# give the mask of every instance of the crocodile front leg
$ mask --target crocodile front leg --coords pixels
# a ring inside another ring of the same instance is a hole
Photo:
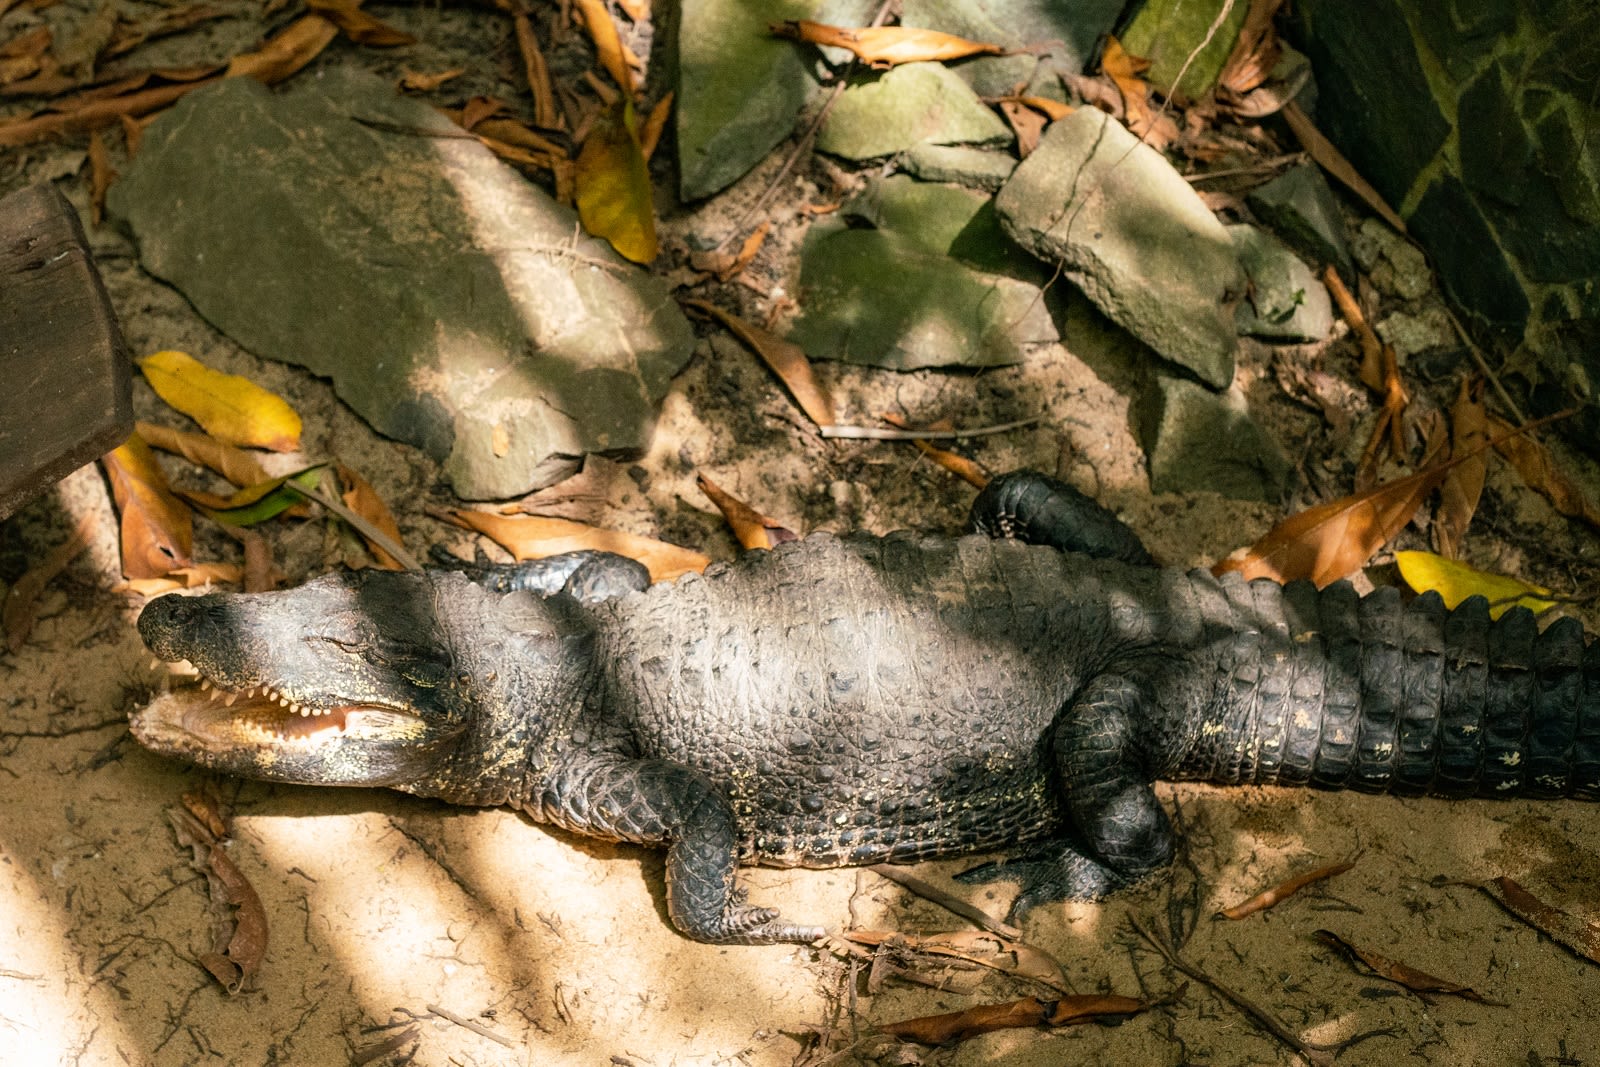
[[[669,918],[684,935],[699,941],[724,944],[810,943],[824,936],[824,928],[781,921],[776,910],[744,905],[744,892],[736,886],[738,833],[731,805],[701,772],[668,760],[588,760],[566,768],[546,785],[537,806],[529,805],[530,815],[580,833],[651,846],[667,845],[666,882]]]

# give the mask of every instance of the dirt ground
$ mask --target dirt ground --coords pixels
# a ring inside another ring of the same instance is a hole
[[[1054,991],[996,975],[969,994],[879,978],[879,971],[817,947],[719,948],[685,941],[665,921],[661,855],[551,831],[507,810],[465,810],[387,792],[278,787],[206,777],[145,752],[127,736],[126,717],[156,683],[133,626],[141,598],[117,591],[116,523],[102,476],[89,467],[0,527],[0,576],[11,581],[87,514],[94,518],[92,547],[49,590],[31,642],[0,660],[0,1062],[7,1064],[520,1064],[706,1067],[868,1063],[1031,1066],[1071,1062],[1234,1065],[1299,1062],[1298,1055],[1206,985],[1173,969],[1129,923],[1182,940],[1185,964],[1274,1015],[1302,1042],[1349,1045],[1340,1064],[1592,1064],[1600,1061],[1600,971],[1514,919],[1477,888],[1445,883],[1506,875],[1585,921],[1600,921],[1600,807],[1574,803],[1448,802],[1271,789],[1159,788],[1187,846],[1174,875],[1100,904],[1039,908],[1024,925],[1025,939],[1059,960],[1071,990],[1170,999],[1121,1025],[999,1031],[942,1051],[895,1044],[873,1024]],[[539,510],[662,537],[727,559],[736,545],[693,479],[699,471],[797,531],[959,527],[973,491],[902,445],[819,439],[752,355],[705,326],[697,353],[666,399],[653,448],[635,461],[594,461],[584,476],[535,496]],[[882,410],[976,426],[1042,413],[1035,427],[973,442],[969,452],[994,471],[1027,465],[1061,474],[1121,514],[1167,564],[1206,565],[1261,533],[1285,511],[1198,494],[1151,495],[1127,409],[1145,369],[1138,347],[1073,298],[1064,323],[1065,344],[1037,350],[1023,366],[980,374],[821,368],[847,422],[867,424]],[[177,348],[285,394],[305,418],[304,456],[276,457],[283,470],[334,455],[363,473],[392,505],[411,550],[472,544],[423,510],[450,502],[434,465],[414,450],[377,437],[307,373],[256,359],[210,329],[177,294],[142,274],[127,240],[106,227],[91,235],[132,351]],[[262,968],[247,991],[228,997],[195,960],[210,944],[206,889],[164,814],[184,791],[211,785],[235,811],[231,857],[262,897],[272,935]],[[1473,563],[1592,593],[1598,543],[1498,469],[1469,543]],[[745,876],[753,899],[803,921],[911,933],[964,929],[965,922],[871,872],[753,871]],[[1277,390],[1264,349],[1250,351],[1242,374],[1261,418],[1318,485],[1348,486],[1349,445]],[[434,44],[406,65],[429,70],[475,62],[491,86],[515,69],[500,26],[481,41],[436,9],[382,11]],[[1473,988],[1491,1003],[1412,995],[1313,939],[1318,928]],[[294,582],[335,565],[352,547],[330,522],[279,523],[272,535],[280,563]],[[1360,855],[1353,870],[1240,923],[1213,920],[1214,913],[1297,871]],[[749,287],[718,289],[714,297],[756,315],[792,286],[792,231],[760,256]],[[766,185],[776,158],[730,194],[668,224],[669,245],[691,231],[715,233]],[[914,874],[1003,915],[1012,887],[966,888],[949,881],[972,861],[922,864]],[[5,182],[70,171],[82,147],[30,151]],[[774,217],[824,196],[816,170],[786,183]],[[134,396],[138,417],[179,423],[141,383]],[[324,59],[393,70],[396,60],[345,48]],[[201,556],[236,559],[234,543],[210,529]],[[1352,345],[1329,350],[1327,369],[1353,375]],[[1444,376],[1414,383],[1438,402],[1454,390]],[[1595,493],[1595,469],[1563,453],[1567,466]],[[71,178],[64,187],[82,207],[85,182]]]

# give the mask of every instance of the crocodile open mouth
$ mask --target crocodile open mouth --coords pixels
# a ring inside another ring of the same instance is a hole
[[[296,746],[359,738],[377,741],[402,741],[424,732],[422,718],[402,709],[370,703],[324,703],[293,699],[274,685],[263,684],[236,691],[198,673],[186,663],[168,664],[168,676],[161,692],[132,718],[133,732],[143,741],[164,740],[167,744],[185,747]]]

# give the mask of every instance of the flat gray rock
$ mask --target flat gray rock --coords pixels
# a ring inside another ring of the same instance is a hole
[[[1348,278],[1353,274],[1350,244],[1343,218],[1334,195],[1318,166],[1307,163],[1292,168],[1252,191],[1247,198],[1247,203],[1257,216],[1279,236],[1309,255],[1317,265],[1333,264]]]
[[[1059,334],[1037,287],[1005,276],[974,271],[912,239],[890,231],[826,226],[813,229],[802,250],[800,304],[805,310],[789,336],[811,356],[902,370],[945,365],[992,366],[1020,362],[1025,344],[1058,340]]]
[[[913,146],[901,159],[901,166],[909,173],[929,182],[951,182],[992,193],[1000,188],[1017,167],[1017,158],[1006,153],[956,145],[937,145],[924,143]]]
[[[1021,163],[994,201],[1004,227],[1018,243],[1063,272],[1109,317],[1167,359],[1185,367],[1209,385],[1224,389],[1233,379],[1235,346],[1234,305],[1245,289],[1244,275],[1228,232],[1162,155],[1139,141],[1120,124],[1094,108],[1083,108],[1049,126],[1034,153]]]
[[[859,78],[843,92],[818,133],[817,148],[824,152],[850,159],[868,159],[896,154],[920,143],[999,145],[1014,140],[1009,127],[956,75],[940,63],[910,63]]]
[[[1308,342],[1320,340],[1327,336],[1333,325],[1332,305],[1327,289],[1306,264],[1278,239],[1252,225],[1240,224],[1227,226],[1250,284],[1246,298],[1240,302],[1237,320],[1240,333],[1275,341]]]
[[[1018,246],[1004,233],[989,197],[957,185],[919,181],[904,174],[869,180],[864,189],[841,208],[840,216],[847,220],[860,220],[877,229],[891,231],[932,254],[948,256],[986,273],[997,273],[1042,287],[1049,279],[1050,270]]]
[[[757,164],[794,129],[803,105],[819,84],[813,74],[816,50],[771,36],[768,24],[786,19],[811,17],[817,4],[780,0],[681,0],[678,35],[678,93],[675,113],[682,199],[701,199],[729,185]]]
[[[585,453],[636,453],[648,444],[657,403],[692,350],[693,333],[662,283],[623,261],[604,242],[579,236],[574,213],[531,185],[426,105],[398,97],[387,84],[365,74],[335,69],[295,81],[290,91],[277,96],[250,79],[233,79],[187,96],[150,127],[137,157],[111,192],[110,209],[132,226],[144,268],[176,286],[211,323],[257,355],[298,364],[332,379],[338,394],[380,432],[420,447],[441,462],[458,495],[474,499],[512,497],[552,483],[573,472]]]
[[[1235,387],[1219,394],[1188,380],[1160,374],[1143,401],[1141,428],[1149,463],[1152,492],[1214,492],[1230,498],[1275,503],[1282,497],[1292,469],[1277,445],[1251,418],[1242,392]]]

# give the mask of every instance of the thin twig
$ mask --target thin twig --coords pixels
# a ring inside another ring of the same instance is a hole
[[[426,1004],[426,1010],[453,1023],[509,1048],[517,1048],[516,1041],[498,1033],[480,1023],[452,1012],[436,1004]]]
[[[350,525],[370,541],[382,549],[409,571],[417,572],[423,569],[419,562],[402,546],[386,533],[343,503],[325,495],[318,490],[309,489],[290,479],[281,484],[297,493],[321,505]]]
[[[1162,955],[1169,965],[1208,987],[1252,1018],[1256,1023],[1318,1067],[1332,1067],[1335,1055],[1342,1046],[1324,1046],[1306,1042],[1273,1015],[1188,962],[1163,939],[1141,924],[1137,918],[1130,914],[1127,919],[1136,932]]]
[[[1480,371],[1493,388],[1500,399],[1518,423],[1526,422],[1526,418],[1494,372],[1489,366],[1480,349],[1473,341],[1452,309],[1445,305],[1445,312],[1458,336],[1467,349]]]
[[[979,428],[948,430],[908,429],[895,429],[842,425],[822,426],[817,429],[822,437],[827,438],[903,441],[922,440],[949,440],[998,434],[1038,423],[1044,418],[1041,414],[1024,419]]]
[[[990,932],[1011,940],[1020,940],[1022,931],[995,918],[979,908],[903,871],[886,864],[877,864],[867,868],[884,878],[894,882],[914,894],[930,901]]]

